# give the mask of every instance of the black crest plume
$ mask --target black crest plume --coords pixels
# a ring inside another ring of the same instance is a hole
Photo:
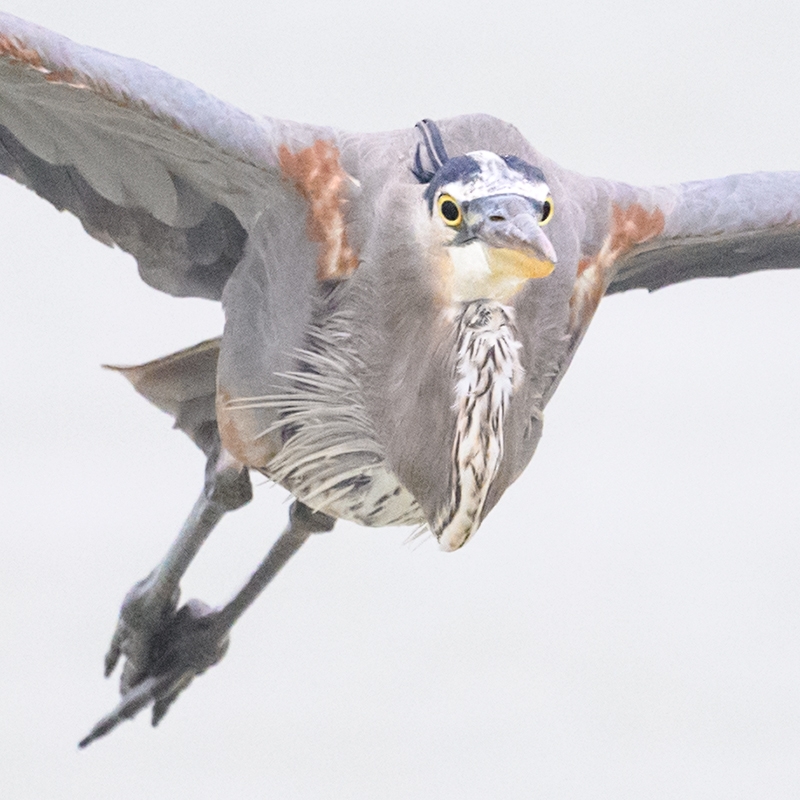
[[[441,134],[437,126],[432,120],[426,119],[416,123],[416,128],[420,131],[423,141],[417,147],[412,172],[420,183],[429,183],[437,172],[449,158],[444,145]],[[432,169],[426,169],[422,163],[422,147],[424,143],[428,159],[432,165]]]

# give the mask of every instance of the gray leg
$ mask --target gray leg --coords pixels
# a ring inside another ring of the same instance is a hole
[[[168,618],[148,644],[146,673],[140,673],[137,683],[122,688],[122,699],[116,708],[99,722],[79,744],[82,748],[114,729],[120,722],[133,716],[153,702],[153,725],[157,724],[180,693],[194,678],[218,662],[227,650],[229,633],[234,624],[289,559],[313,533],[330,531],[336,520],[325,514],[313,512],[297,500],[291,507],[289,524],[253,575],[231,601],[222,608],[214,610],[200,601],[192,600]]]
[[[123,695],[142,680],[150,670],[152,639],[166,626],[175,613],[179,598],[179,583],[191,562],[211,532],[226,512],[240,507],[251,499],[252,492],[247,471],[224,451],[217,449],[208,459],[204,489],[193,507],[178,536],[159,565],[144,579],[133,586],[123,602],[117,627],[105,660],[105,674],[109,677],[122,655],[126,658],[119,686]]]

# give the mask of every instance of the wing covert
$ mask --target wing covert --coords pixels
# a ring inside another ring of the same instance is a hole
[[[664,230],[657,236],[632,248],[618,259],[606,294],[637,288],[655,289],[699,277],[729,277],[759,270],[797,268],[800,264],[800,173],[757,173],[689,183],[652,191],[650,204],[664,212]]]
[[[297,150],[332,134],[326,129],[252,117],[193,86],[144,63],[83,46],[10,15],[0,14],[0,171],[32,189],[60,209],[76,214],[89,234],[107,244],[118,245],[135,256],[143,279],[156,288],[176,296],[195,296],[218,299],[233,268],[241,259],[249,231],[265,207],[282,202],[294,189],[281,175],[278,152],[282,145]]]

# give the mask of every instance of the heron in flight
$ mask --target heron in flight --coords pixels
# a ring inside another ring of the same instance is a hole
[[[648,189],[571,173],[540,154],[510,124],[481,114],[422,123],[397,132],[360,134],[248,115],[148,65],[88,48],[9,15],[0,15],[0,171],[77,216],[90,236],[133,254],[146,283],[169,294],[219,300],[225,312],[224,335],[153,362],[118,369],[142,395],[171,415],[206,455],[205,486],[163,562],[127,593],[106,659],[107,675],[123,660],[120,703],[81,741],[84,746],[151,704],[156,724],[183,689],[224,655],[232,625],[310,535],[331,530],[338,517],[370,526],[411,525],[430,531],[444,551],[462,548],[530,460],[541,435],[543,413],[604,295],[636,288],[655,289],[698,277],[718,277],[797,266],[800,249],[800,173],[755,174]],[[179,584],[191,561],[222,516],[250,501],[252,470],[284,486],[295,498],[285,531],[241,590],[220,609],[193,599],[179,606]]]

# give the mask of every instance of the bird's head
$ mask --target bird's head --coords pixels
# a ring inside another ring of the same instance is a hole
[[[419,181],[427,184],[424,194],[434,239],[444,249],[442,264],[446,274],[450,297],[453,302],[468,302],[479,298],[507,302],[529,279],[547,277],[553,270],[558,257],[543,228],[554,216],[554,203],[542,171],[517,157],[480,150],[451,158],[447,156],[441,137],[434,123],[427,120],[418,125],[433,169],[425,169],[422,164],[422,146],[418,147],[413,172]]]

